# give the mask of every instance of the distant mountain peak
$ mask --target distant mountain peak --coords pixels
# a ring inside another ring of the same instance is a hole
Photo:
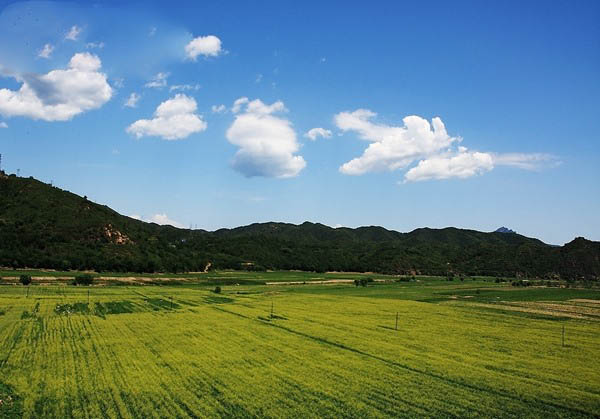
[[[506,227],[503,226],[494,231],[498,233],[511,233],[516,234],[516,231],[510,229]]]

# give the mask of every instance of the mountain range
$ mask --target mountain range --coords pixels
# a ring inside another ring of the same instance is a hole
[[[38,268],[136,272],[199,272],[207,268],[259,270],[272,269],[316,271],[352,271],[396,274],[481,275],[578,279],[582,278],[597,279],[600,275],[600,243],[579,237],[563,246],[551,246],[537,239],[525,237],[505,228],[490,233],[449,227],[442,229],[419,228],[408,233],[402,233],[375,226],[355,228],[332,228],[321,224],[306,222],[299,225],[271,222],[214,231],[183,229],[144,222],[120,214],[106,206],[93,203],[88,199],[31,178],[24,178],[0,172],[0,266],[16,268]]]
[[[513,230],[503,226],[494,231],[496,232],[499,233],[515,233],[517,232]]]

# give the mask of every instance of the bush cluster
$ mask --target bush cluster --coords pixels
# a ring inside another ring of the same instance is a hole
[[[31,276],[29,275],[20,275],[20,276],[19,280],[21,284],[26,286],[27,285],[31,284],[32,280]]]
[[[73,285],[83,285],[87,286],[92,285],[92,284],[94,280],[94,276],[90,274],[81,274],[83,275],[78,275],[73,279],[72,284]]]
[[[360,279],[356,279],[355,278],[354,283],[356,287],[361,286],[365,287],[369,284],[368,283],[374,282],[373,278],[362,278]]]

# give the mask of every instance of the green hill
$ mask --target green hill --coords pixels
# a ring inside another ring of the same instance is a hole
[[[33,179],[0,173],[0,266],[20,268],[93,269],[100,271],[169,272],[202,271],[210,261],[212,268],[255,269],[294,269],[316,271],[367,271],[404,274],[408,273],[522,276],[560,276],[564,278],[596,278],[600,276],[600,243],[578,238],[562,247],[550,246],[540,241],[514,233],[489,233],[453,228],[437,229],[421,228],[408,233],[400,233],[380,227],[336,228],[308,222],[298,225],[271,222],[215,231],[191,230],[147,223],[121,215],[106,206],[95,204],[87,199]]]

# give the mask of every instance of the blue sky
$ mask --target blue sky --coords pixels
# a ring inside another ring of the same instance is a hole
[[[593,1],[561,2],[293,2],[129,2],[99,2],[0,2],[0,151],[4,170],[44,180],[141,219],[211,230],[267,221],[300,223],[307,220],[334,226],[380,225],[397,231],[451,226],[489,231],[503,225],[553,244],[562,244],[578,236],[600,241],[600,135],[598,130],[600,79],[600,3]]]

